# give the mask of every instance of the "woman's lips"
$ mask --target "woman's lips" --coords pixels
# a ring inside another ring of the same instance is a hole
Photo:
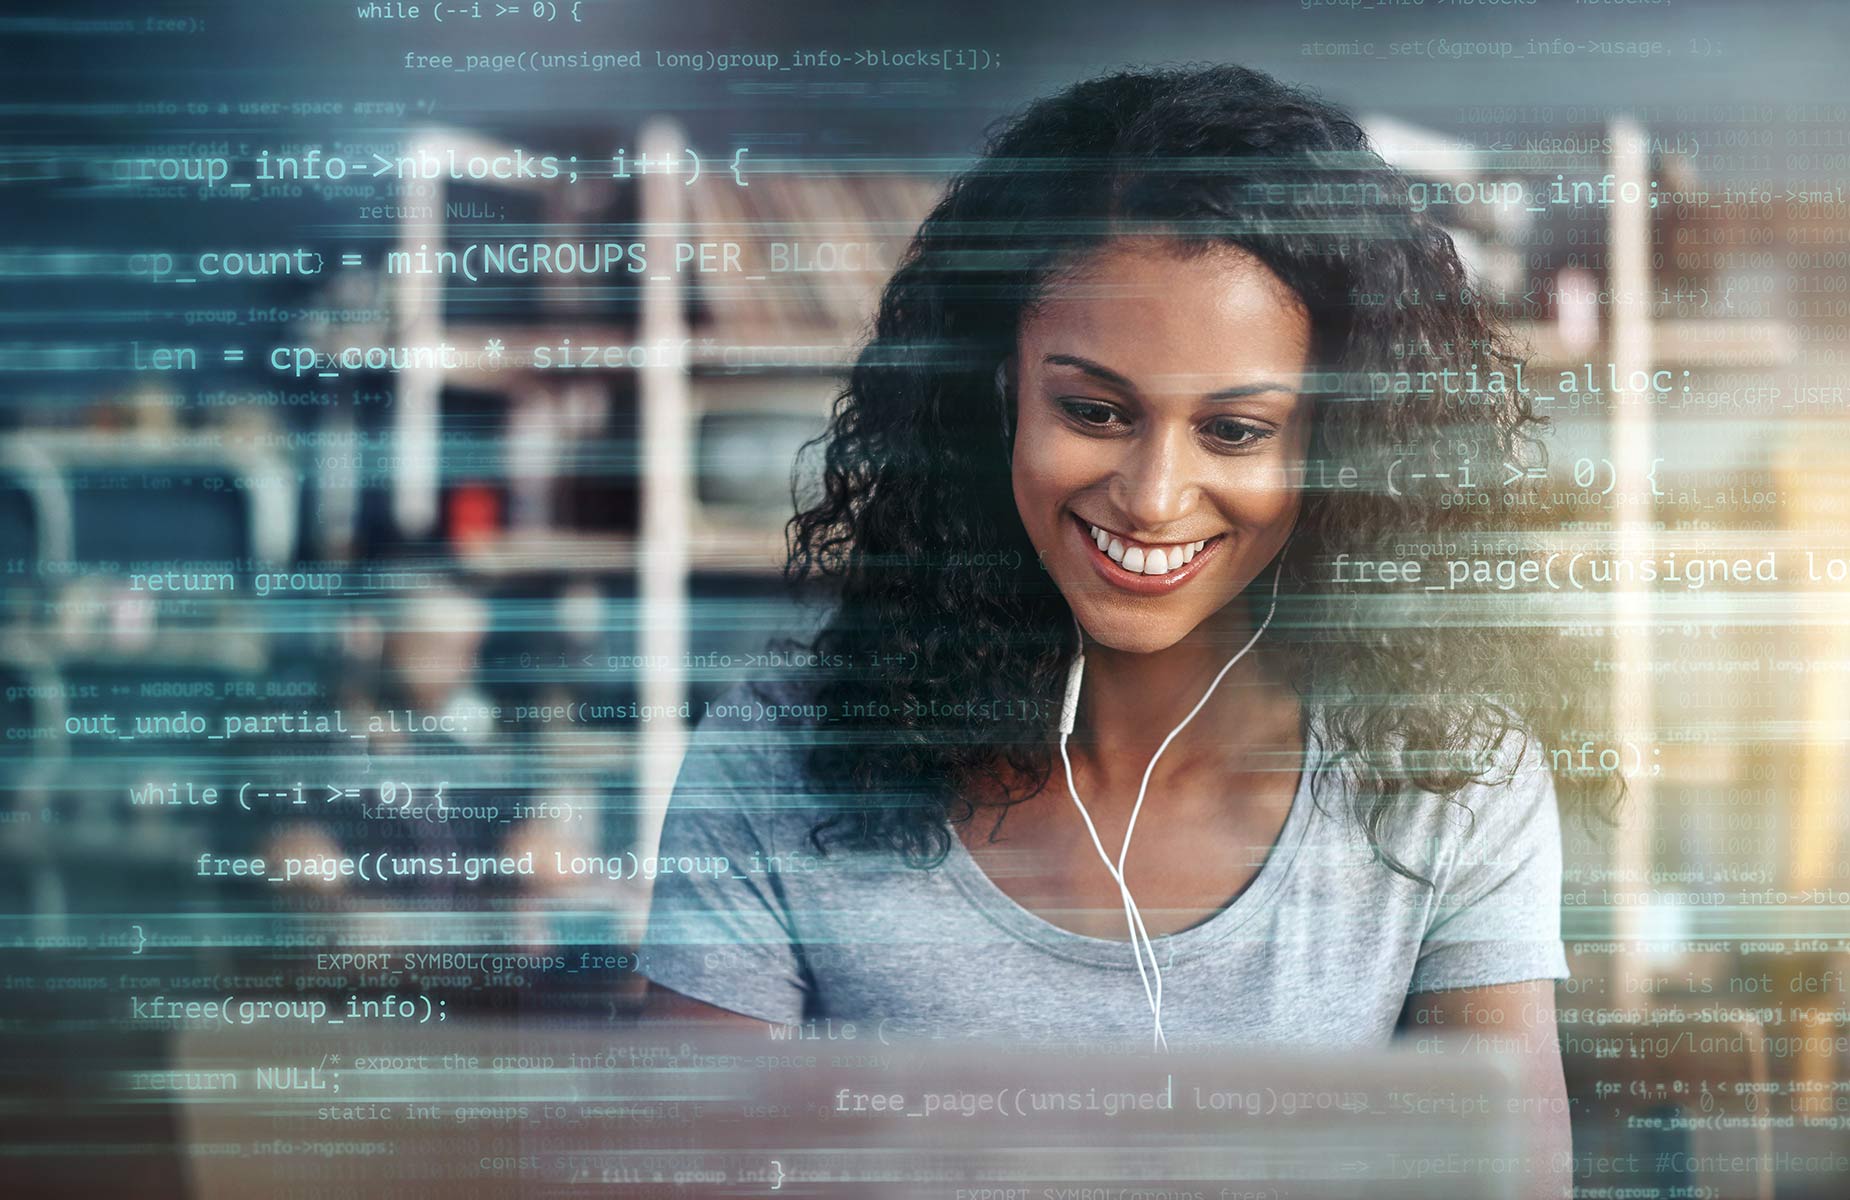
[[[1158,595],[1167,593],[1183,585],[1202,570],[1207,560],[1215,554],[1227,535],[1221,534],[1207,540],[1191,559],[1179,567],[1161,574],[1152,575],[1129,571],[1098,547],[1087,522],[1076,514],[1069,513],[1072,527],[1093,567],[1107,582],[1120,589],[1142,595]]]

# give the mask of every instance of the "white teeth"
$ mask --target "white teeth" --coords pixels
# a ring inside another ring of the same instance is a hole
[[[1109,531],[1088,522],[1083,522],[1100,550],[1129,571],[1150,575],[1161,575],[1178,569],[1193,559],[1206,545],[1207,539],[1186,543],[1149,546],[1133,543],[1129,545]]]

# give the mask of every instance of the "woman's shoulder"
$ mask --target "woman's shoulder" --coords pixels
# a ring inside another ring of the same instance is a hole
[[[1555,801],[1554,783],[1541,740],[1534,731],[1517,723],[1490,739],[1470,754],[1482,771],[1444,806],[1456,820],[1473,827],[1482,819],[1494,826],[1509,826],[1513,817],[1532,818],[1535,812],[1544,807],[1553,812]]]
[[[1558,847],[1560,834],[1554,782],[1541,741],[1533,731],[1517,723],[1470,748],[1454,751],[1476,770],[1476,778],[1449,795],[1416,790],[1395,800],[1377,829],[1380,850],[1432,879],[1463,858],[1478,856],[1497,847],[1499,853],[1526,853]],[[1354,802],[1360,793],[1355,773],[1342,769],[1342,754],[1326,749],[1322,760],[1341,803],[1322,808],[1341,808],[1355,838],[1363,838]]]
[[[1514,728],[1502,736],[1487,752],[1489,766],[1480,778],[1464,787],[1442,807],[1444,860],[1438,865],[1448,891],[1473,892],[1494,886],[1495,881],[1517,875],[1532,877],[1537,887],[1558,890],[1562,852],[1560,822],[1554,781],[1538,737],[1528,729]]]
[[[697,703],[693,714],[699,726],[742,729],[779,727],[786,728],[818,724],[827,717],[820,699],[821,679],[810,675],[794,674],[782,676],[734,681],[712,697]]]
[[[735,681],[719,692],[693,703],[694,730],[689,754],[727,752],[751,764],[754,771],[781,774],[800,772],[819,733],[828,722],[818,682],[800,675]]]
[[[800,677],[736,681],[712,696],[692,702],[693,731],[689,737],[675,788],[675,801],[685,807],[723,809],[759,820],[806,819],[815,807],[816,792],[809,767],[811,745],[826,722],[816,698],[817,686]]]

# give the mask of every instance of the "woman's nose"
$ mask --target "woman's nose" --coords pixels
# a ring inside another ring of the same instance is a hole
[[[1198,484],[1193,477],[1194,465],[1184,430],[1155,431],[1128,444],[1127,457],[1113,477],[1111,490],[1114,505],[1137,525],[1133,533],[1160,534],[1187,514],[1195,503]]]

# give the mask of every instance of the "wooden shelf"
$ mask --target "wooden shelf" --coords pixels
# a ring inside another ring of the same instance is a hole
[[[494,537],[474,539],[457,547],[458,565],[469,572],[488,577],[555,573],[601,575],[640,573],[648,555],[644,540],[638,536],[563,531],[517,532]],[[686,550],[689,570],[710,573],[775,574],[785,561],[783,526],[765,527],[723,524],[706,519],[696,523],[687,533]]]
[[[458,365],[436,369],[445,382],[491,390],[534,378],[569,379],[639,373],[642,367],[631,359],[629,348],[640,345],[647,356],[684,360],[689,371],[699,375],[758,377],[773,371],[803,375],[833,375],[853,366],[859,343],[843,339],[840,329],[747,330],[705,326],[689,329],[687,342],[668,340],[653,344],[639,342],[635,326],[562,323],[519,327],[494,323],[467,323],[443,327],[441,339],[457,351]],[[535,366],[535,350],[546,348],[548,365]]]
[[[1798,349],[1793,327],[1781,321],[1742,319],[1662,319],[1651,322],[1652,358],[1657,362],[1682,368],[1712,368],[1774,366],[1791,362]],[[1549,366],[1584,361],[1587,355],[1610,354],[1605,342],[1580,353],[1570,352],[1562,344],[1555,326],[1548,322],[1523,321],[1510,323],[1512,332],[1532,349],[1535,362]]]

